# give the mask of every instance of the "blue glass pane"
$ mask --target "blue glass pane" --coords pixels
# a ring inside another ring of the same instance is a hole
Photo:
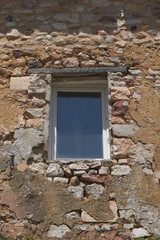
[[[58,92],[57,115],[57,158],[103,158],[102,149],[102,122],[101,97],[101,93],[96,93],[62,92]]]

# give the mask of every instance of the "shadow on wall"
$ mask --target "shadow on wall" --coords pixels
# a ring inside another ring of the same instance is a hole
[[[95,34],[99,30],[103,29],[110,34],[115,30],[124,29],[135,32],[143,30],[144,31],[158,29],[160,22],[160,4],[159,0],[155,0],[151,1],[147,0],[131,0],[133,1],[125,0],[60,0],[56,1],[50,0],[0,0],[0,17],[1,33],[5,33],[9,32],[14,28],[18,29],[21,33],[30,34],[36,29],[42,32],[44,31],[49,33],[56,31],[71,33],[77,33],[81,32]]]

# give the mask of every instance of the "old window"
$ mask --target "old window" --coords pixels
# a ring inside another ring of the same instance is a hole
[[[62,80],[54,82],[52,86],[51,97],[50,122],[49,153],[49,159],[55,160],[56,159],[108,159],[110,155],[109,148],[108,118],[108,99],[106,79],[88,78],[87,79],[82,77],[83,78]]]

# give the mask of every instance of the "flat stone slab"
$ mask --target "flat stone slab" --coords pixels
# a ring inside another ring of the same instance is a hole
[[[48,74],[52,74],[52,76],[57,77],[71,76],[78,75],[82,76],[93,75],[91,76],[98,75],[105,75],[109,72],[119,72],[126,73],[128,72],[128,68],[124,66],[120,66],[116,67],[99,67],[81,68],[45,68],[29,68],[27,71],[27,73],[32,74],[44,73]]]

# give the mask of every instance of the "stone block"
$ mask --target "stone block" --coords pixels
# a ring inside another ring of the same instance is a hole
[[[139,142],[133,146],[131,150],[131,156],[136,163],[137,161],[137,163],[146,165],[148,164],[152,164],[153,159],[154,155],[154,145],[152,144],[143,144],[140,142]]]
[[[77,176],[73,176],[70,180],[70,185],[74,186],[78,186],[80,184],[79,180]]]
[[[131,173],[131,168],[129,166],[123,165],[118,165],[113,167],[112,166],[112,170],[111,175],[116,176],[123,176],[127,175]]]
[[[127,124],[123,125],[125,124],[114,124],[112,127],[113,135],[119,137],[128,137],[135,136],[139,130],[139,127],[134,125]]]
[[[49,166],[47,170],[47,172],[46,172],[48,177],[63,177],[64,176],[64,172],[60,165],[56,163],[54,163],[56,164],[53,163],[49,164]]]
[[[112,116],[124,116],[126,113],[128,109],[128,101],[122,100],[118,101],[117,101],[113,104],[112,108],[112,112],[111,110],[112,113]]]
[[[77,171],[84,170],[88,170],[89,168],[86,164],[82,163],[74,163],[72,164],[71,164],[67,167],[71,170],[79,170]]]
[[[68,190],[72,193],[75,198],[83,198],[84,194],[84,190],[83,187],[77,186],[72,186],[74,187],[69,187]]]
[[[63,66],[67,68],[70,68],[79,67],[79,60],[76,58],[66,58],[63,62]]]
[[[41,108],[28,108],[30,109],[26,109],[25,112],[25,117],[28,118],[33,119],[42,117],[42,113],[43,109]]]
[[[111,87],[111,99],[116,100],[127,100],[129,98],[130,94],[131,94],[129,89],[126,87]]]
[[[47,234],[47,237],[50,238],[57,238],[59,239],[63,237],[66,233],[70,232],[70,228],[69,230],[68,226],[64,225],[57,226],[55,225],[50,225],[50,228]]]
[[[147,237],[151,235],[149,233],[146,229],[142,228],[136,228],[132,230],[131,235],[132,237],[137,238]]]
[[[128,156],[131,152],[131,150],[132,144],[133,144],[131,139],[119,138],[121,139],[115,138],[113,140],[113,153],[116,159],[117,158],[124,158]]]
[[[86,186],[85,190],[87,195],[90,196],[92,196],[90,197],[97,200],[101,195],[102,195],[104,191],[104,187],[102,185],[98,184],[94,184],[96,183]]]
[[[82,210],[81,217],[82,221],[85,222],[96,222],[96,220],[92,217],[85,211]]]
[[[32,128],[25,129],[21,128],[15,131],[14,138],[16,139],[13,144],[6,144],[5,149],[5,151],[9,154],[15,155],[14,156],[14,164],[16,164],[23,160],[27,161],[30,157],[32,152],[32,148],[37,146],[43,143],[44,138],[43,140],[42,132]],[[25,148],[25,152],[24,150]]]
[[[58,183],[68,184],[68,179],[63,177],[55,177],[54,180],[54,182],[60,182]]]
[[[20,34],[18,30],[16,29],[12,29],[11,32],[7,33],[7,39],[10,40],[14,40],[20,37]]]
[[[109,174],[109,168],[107,167],[102,166],[99,170],[99,173],[102,177],[104,174],[104,176]]]
[[[43,119],[39,118],[37,119],[28,119],[26,122],[26,127],[28,128],[32,128],[30,127],[36,128],[43,127],[44,121]]]
[[[10,90],[17,91],[24,91],[28,90],[30,83],[30,77],[26,76],[28,77],[11,77],[10,82]]]
[[[111,181],[111,177],[110,175],[106,176],[95,175],[85,174],[83,175],[82,175],[80,179],[82,182],[95,183],[99,183],[103,184],[110,183]]]

